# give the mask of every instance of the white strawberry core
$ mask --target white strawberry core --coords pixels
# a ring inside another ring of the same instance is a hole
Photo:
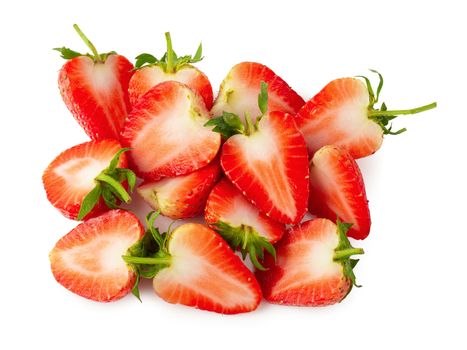
[[[334,254],[334,250],[338,244],[338,237],[335,232],[331,232],[326,240],[318,241],[313,241],[309,243],[309,249],[307,261],[309,274],[311,278],[316,279],[327,276],[331,276],[340,273],[342,266],[333,260]]]
[[[97,159],[90,157],[86,157],[82,158],[78,158],[72,159],[62,164],[55,168],[55,173],[62,178],[73,187],[90,191],[95,187],[95,183],[94,179],[99,175],[101,171],[105,169],[108,165],[106,162],[97,160]]]

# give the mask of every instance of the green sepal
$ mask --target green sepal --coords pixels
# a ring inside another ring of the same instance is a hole
[[[190,55],[178,56],[173,49],[170,34],[169,32],[165,33],[167,45],[167,50],[162,57],[158,59],[153,55],[146,53],[141,54],[136,57],[135,70],[140,69],[144,67],[151,66],[159,66],[167,73],[175,73],[183,67],[190,64],[199,62],[203,59],[202,52],[202,44],[200,43],[194,55]]]
[[[220,133],[222,137],[226,139],[236,134],[245,134],[245,127],[238,115],[228,112],[223,111],[222,116],[216,117],[211,119],[203,125],[207,127],[214,126],[212,131]]]
[[[398,135],[408,130],[406,128],[402,128],[396,131],[392,131],[392,126],[389,122],[401,115],[415,114],[435,108],[438,104],[436,102],[416,108],[405,110],[394,110],[388,111],[386,104],[383,102],[379,108],[375,107],[375,105],[379,100],[380,93],[382,89],[384,82],[383,76],[377,70],[370,69],[371,72],[377,74],[379,79],[378,86],[376,90],[376,96],[370,81],[366,76],[356,76],[365,80],[369,96],[368,113],[368,118],[378,124],[381,128],[384,135]]]
[[[142,303],[141,296],[140,298],[139,286],[140,278],[140,274],[136,273],[136,277],[135,282],[133,286],[131,291],[134,296]]]
[[[258,105],[262,115],[266,114],[268,109],[268,84],[263,81],[261,81],[260,89],[260,93],[258,96]]]
[[[246,225],[234,226],[222,221],[218,221],[212,225],[215,231],[219,233],[226,241],[233,250],[239,250],[244,261],[247,255],[249,255],[251,261],[258,270],[265,271],[266,269],[260,262],[260,260],[264,260],[264,251],[268,252],[274,259],[276,262],[276,252],[274,246],[264,237],[259,234],[253,227]]]
[[[110,162],[108,167],[102,171],[94,180],[96,184],[93,190],[92,190],[86,195],[81,204],[77,219],[78,220],[83,220],[99,202],[100,198],[102,198],[106,206],[111,209],[118,209],[117,200],[127,203],[131,202],[131,197],[122,184],[126,180],[129,186],[129,191],[132,192],[136,182],[136,176],[130,169],[122,168],[117,168],[120,157],[125,152],[131,150],[128,148],[121,148],[114,156]]]
[[[57,51],[61,54],[61,58],[68,60],[81,56],[85,56],[87,54],[83,54],[65,47],[60,47],[62,48],[53,48],[53,50]]]

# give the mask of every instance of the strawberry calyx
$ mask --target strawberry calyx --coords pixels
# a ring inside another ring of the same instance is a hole
[[[52,49],[59,52],[60,52],[62,58],[69,60],[81,56],[85,56],[91,58],[96,63],[104,63],[109,55],[116,54],[116,52],[112,51],[107,53],[99,54],[96,48],[90,40],[86,36],[81,30],[77,24],[74,24],[73,27],[85,44],[91,50],[92,54],[87,53],[83,54],[65,47],[57,48]]]
[[[333,261],[340,263],[343,267],[343,275],[347,278],[352,282],[352,286],[361,287],[361,286],[356,284],[356,278],[353,269],[359,261],[358,259],[349,259],[353,255],[365,254],[363,248],[353,248],[347,236],[347,232],[353,224],[341,222],[339,217],[336,222],[337,228],[337,233],[339,238],[339,242],[337,246],[334,251]]]
[[[151,211],[146,217],[146,222],[147,230],[142,239],[129,248],[126,254],[122,256],[122,259],[132,268],[136,275],[136,279],[132,289],[132,294],[141,302],[139,290],[140,277],[151,279],[161,270],[169,266],[171,262],[171,256],[168,250],[168,238],[170,234],[170,226],[168,232],[160,233],[158,228],[154,226],[154,222],[160,214],[160,211]]]
[[[378,75],[379,81],[377,89],[375,94],[370,81],[366,76],[356,76],[363,79],[364,79],[367,86],[369,97],[368,114],[368,118],[378,124],[382,128],[384,135],[398,135],[408,130],[406,128],[402,128],[396,131],[392,131],[392,123],[389,122],[400,115],[406,115],[415,114],[435,108],[438,104],[435,102],[415,108],[404,110],[388,110],[386,104],[383,102],[379,108],[374,107],[378,100],[383,86],[384,80],[381,74],[377,70],[370,69],[370,71]]]
[[[167,47],[166,53],[159,59],[152,55],[147,53],[140,54],[136,58],[135,66],[135,70],[148,66],[160,66],[166,73],[173,74],[175,73],[183,67],[192,63],[197,63],[203,59],[202,54],[202,44],[200,43],[196,52],[193,56],[190,55],[178,56],[173,49],[171,37],[169,32],[166,32],[165,35]]]
[[[220,133],[225,140],[236,134],[242,134],[246,136],[250,136],[259,130],[259,124],[262,118],[267,114],[268,108],[268,84],[261,80],[260,91],[258,98],[258,106],[262,114],[257,117],[254,124],[249,113],[245,113],[245,125],[237,114],[224,111],[221,116],[211,119],[203,125],[207,127],[213,127],[212,131]]]
[[[264,271],[267,269],[258,261],[264,259],[264,251],[268,252],[276,261],[276,252],[274,247],[267,239],[262,236],[252,227],[247,225],[233,226],[228,223],[222,221],[218,221],[212,225],[216,231],[223,237],[233,250],[240,250],[243,260],[249,255],[251,261],[258,270]]]
[[[132,170],[125,168],[117,168],[117,167],[121,154],[131,149],[129,148],[121,148],[114,156],[109,164],[94,180],[96,184],[94,188],[85,196],[81,204],[77,219],[78,220],[83,220],[99,202],[100,198],[103,198],[104,202],[109,209],[118,209],[117,200],[127,203],[131,201],[130,195],[122,184],[122,182],[127,181],[130,193],[132,192],[136,183],[136,176]]]

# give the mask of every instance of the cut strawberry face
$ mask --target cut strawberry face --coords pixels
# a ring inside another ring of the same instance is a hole
[[[348,258],[352,255],[363,254],[363,250],[359,248],[352,248],[346,236],[346,232],[349,226],[340,222],[336,225],[327,219],[315,219],[303,223],[290,229],[276,246],[277,260],[275,264],[272,258],[267,255],[265,264],[269,269],[265,271],[256,271],[265,299],[270,302],[283,305],[306,306],[325,306],[339,302],[347,296],[355,282],[355,276],[352,269],[358,261]]]
[[[51,269],[54,276],[57,281],[72,292],[88,299],[103,302],[113,301],[121,298],[130,292],[136,280],[136,274],[125,262],[122,258],[130,247],[142,238],[144,230],[137,218],[131,213],[121,210],[113,210],[80,224],[57,242],[50,254]]]
[[[232,314],[252,311],[257,308],[261,300],[261,292],[258,284],[254,276],[229,247],[227,243],[216,233],[204,225],[191,223],[182,225],[175,229],[172,233],[160,235],[158,231],[152,225],[157,214],[149,214],[148,219],[149,234],[160,250],[152,256],[139,257],[133,255],[131,249],[128,255],[123,258],[145,277],[149,278],[153,277],[153,286],[156,294],[169,303],[180,304],[210,311],[227,314]]]
[[[120,144],[115,140],[90,141],[73,147],[63,152],[53,160],[44,172],[42,180],[49,200],[54,207],[61,211],[63,215],[71,219],[80,220],[101,214],[105,210],[117,208],[120,201],[129,202],[130,197],[122,182],[127,182],[131,192],[137,178],[132,171],[126,168],[127,162],[124,152],[129,149],[122,149]]]
[[[221,168],[218,160],[215,160],[206,166],[190,174],[169,178],[165,178],[161,180],[153,182],[145,182],[136,189],[139,195],[153,208],[160,211],[162,215],[175,219],[183,219],[193,217],[201,214],[204,210],[209,193],[221,176]]]
[[[136,57],[137,60],[135,66],[136,70],[129,84],[129,93],[131,105],[135,105],[139,98],[156,85],[162,82],[173,80],[185,84],[202,97],[207,109],[210,110],[213,103],[213,96],[212,87],[206,75],[191,64],[202,60],[202,47],[200,43],[195,56],[184,56],[178,57],[172,48],[170,33],[165,33],[167,44],[167,51],[161,59],[157,59],[155,56],[145,53]]]
[[[69,60],[60,70],[58,83],[63,100],[70,111],[89,137],[94,140],[100,140],[110,138],[118,140],[130,107],[128,95],[128,85],[133,72],[133,65],[124,57],[113,52],[102,54],[98,54],[94,46],[84,35],[76,25],[73,26],[93,53],[84,55],[66,48],[57,48],[62,57]]]
[[[307,152],[305,142],[302,136],[295,126],[293,116],[282,112],[275,112],[267,113],[268,98],[267,85],[263,83],[258,102],[262,115],[256,119],[256,124],[252,123],[251,119],[246,115],[246,128],[241,122],[238,116],[224,112],[223,116],[211,120],[207,125],[215,125],[214,131],[222,133],[225,137],[229,137],[222,147],[221,164],[227,177],[261,212],[275,220],[284,223],[298,223],[305,214],[307,205],[309,176]]]
[[[357,164],[350,154],[344,150],[336,146],[325,146],[317,151],[312,158],[310,165],[310,190],[309,211],[319,217],[323,217],[334,221],[338,218],[353,225],[347,233],[348,236],[357,239],[364,239],[369,235],[371,223],[370,214],[364,183],[361,173]]]
[[[399,115],[419,113],[436,107],[436,103],[408,110],[396,110],[388,111],[385,102],[378,109],[374,106],[378,101],[383,84],[382,76],[376,72],[380,79],[376,94],[376,96],[368,79],[363,76],[364,82],[356,78],[348,78],[336,79],[327,85],[301,108],[296,117],[296,123],[305,138],[309,152],[312,154],[320,148],[327,145],[336,145],[348,151],[355,159],[364,157],[372,154],[380,148],[383,141],[383,136],[389,134],[393,135],[405,132],[406,128],[393,132],[392,127],[389,123]]]
[[[233,249],[240,249],[244,260],[247,254],[249,254],[252,262],[259,270],[264,267],[257,261],[264,259],[264,249],[274,256],[276,251],[272,245],[281,238],[285,230],[285,225],[280,223],[276,222],[263,214],[246,199],[228,180],[224,178],[213,189],[209,196],[206,204],[205,217],[206,222],[226,240]]]
[[[163,177],[171,177],[190,173],[208,164],[216,155],[220,146],[220,136],[203,126],[209,119],[209,113],[199,96],[185,85],[174,81],[167,81],[154,87],[139,100],[128,117],[122,136],[125,144],[131,148],[130,159],[137,174],[141,177],[148,180],[157,180]]]
[[[263,80],[268,86],[268,111],[279,111],[295,115],[305,102],[285,81],[278,76],[270,69],[262,64],[251,62],[242,62],[233,67],[222,83],[220,89],[218,96],[211,111],[213,116],[220,116],[224,112],[236,113],[242,120],[247,113],[254,118],[261,114],[256,98],[260,92],[260,84]]]

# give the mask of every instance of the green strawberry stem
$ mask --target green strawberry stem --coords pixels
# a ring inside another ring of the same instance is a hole
[[[166,32],[165,34],[167,46],[167,59],[166,72],[169,73],[173,73],[175,72],[174,59],[174,50],[173,52],[171,37],[169,32]]]
[[[414,114],[433,109],[437,106],[437,102],[433,102],[433,103],[419,107],[411,109],[403,110],[388,110],[384,111],[376,110],[369,111],[368,115],[370,118],[373,117],[385,116],[406,115]]]
[[[346,259],[353,255],[360,254],[364,254],[364,250],[361,248],[349,248],[347,249],[339,250],[335,251],[335,253],[333,259],[335,260],[339,260]]]
[[[102,62],[101,58],[96,48],[92,43],[85,35],[81,30],[77,24],[74,24],[73,27],[78,34],[91,51],[92,51],[95,63],[96,62]]]
[[[170,256],[164,257],[146,257],[130,256],[124,255],[122,257],[125,262],[133,264],[159,265],[163,264],[165,265],[170,264],[171,260]]]
[[[118,194],[125,203],[129,202],[131,198],[127,191],[126,190],[120,183],[110,176],[104,173],[100,173],[96,178],[97,181],[101,181],[106,183],[110,185]]]

